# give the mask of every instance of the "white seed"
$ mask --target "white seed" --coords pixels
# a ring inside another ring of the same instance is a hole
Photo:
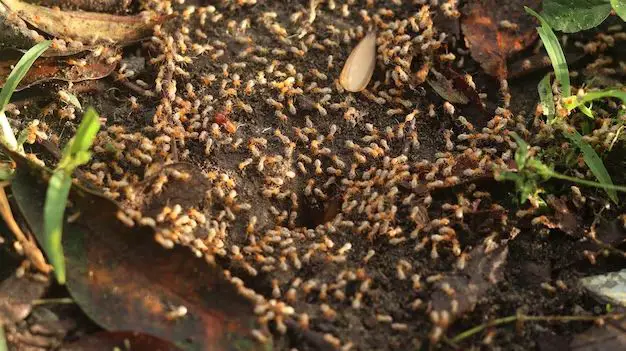
[[[340,82],[343,88],[351,92],[358,92],[365,89],[372,77],[376,61],[376,35],[374,32],[370,32],[364,37],[352,51],[345,63],[340,76]]]

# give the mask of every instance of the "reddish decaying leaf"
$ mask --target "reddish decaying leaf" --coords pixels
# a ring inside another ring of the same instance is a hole
[[[508,73],[506,61],[513,55],[527,48],[537,38],[536,23],[524,10],[524,6],[538,9],[541,0],[522,0],[518,1],[502,0],[473,0],[464,9],[464,16],[461,24],[467,47],[470,49],[472,57],[479,62],[487,74],[506,80]]]
[[[72,57],[67,58],[51,57],[45,57],[37,60],[17,87],[17,91],[48,81],[57,80],[71,82],[76,82],[99,79],[107,76],[112,73],[116,66],[116,63],[110,64],[103,59],[89,55],[83,59]],[[11,71],[13,66],[19,59],[10,59],[8,60],[0,61],[0,86],[4,85],[4,81]]]
[[[77,220],[64,226],[63,244],[66,256],[68,289],[76,302],[90,318],[107,330],[128,330],[150,334],[171,342],[186,350],[259,350],[269,346],[257,343],[252,336],[251,330],[257,326],[252,304],[238,293],[236,288],[225,279],[221,270],[194,256],[189,249],[178,246],[167,251],[153,240],[154,232],[148,228],[129,228],[115,218],[119,207],[111,201],[82,189],[74,187],[70,196],[74,206],[68,212],[81,212]],[[11,154],[17,164],[16,176],[12,183],[13,196],[34,233],[42,233],[43,204],[46,188],[42,180],[48,177],[43,171],[18,155]],[[170,312],[183,305],[187,310],[186,314],[175,319]]]
[[[77,341],[63,345],[60,349],[62,351],[109,351],[117,349],[122,350],[145,351],[177,351],[181,349],[166,341],[153,336],[139,333],[129,332],[117,331],[115,332],[101,332],[83,337]]]

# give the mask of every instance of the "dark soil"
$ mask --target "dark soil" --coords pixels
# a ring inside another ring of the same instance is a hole
[[[546,195],[560,197],[572,216],[561,218],[553,205],[531,212],[529,203],[520,204],[513,184],[493,180],[492,166],[512,163],[509,131],[516,131],[532,142],[540,128],[536,123],[537,85],[547,68],[509,80],[511,106],[494,114],[503,101],[497,80],[486,75],[465,51],[462,33],[447,32],[458,27],[457,19],[445,17],[438,6],[431,6],[435,35],[425,41],[436,41],[442,31],[450,35],[437,50],[414,53],[412,70],[425,58],[436,60],[440,53],[453,52],[458,56],[451,69],[472,76],[485,106],[459,105],[453,115],[446,112],[443,99],[425,83],[396,85],[390,77],[395,64],[379,62],[368,90],[379,97],[394,93],[410,107],[395,98],[380,104],[359,93],[339,92],[337,80],[347,56],[371,24],[381,35],[391,23],[415,16],[424,1],[348,1],[320,2],[314,23],[307,25],[309,1],[259,1],[254,5],[240,5],[246,1],[223,1],[202,25],[198,9],[187,20],[177,16],[150,39],[123,49],[123,60],[142,56],[146,61],[127,82],[145,81],[155,96],[140,96],[114,74],[104,79],[73,84],[50,82],[18,94],[21,126],[39,118],[53,145],[65,145],[81,118],[78,110],[74,121],[41,111],[52,103],[64,109],[55,92],[61,89],[75,92],[83,106],[93,106],[107,121],[97,140],[94,159],[79,175],[84,184],[118,201],[123,208],[140,212],[140,217],[156,219],[163,209],[180,205],[186,214],[193,208],[206,216],[207,224],[182,235],[174,223],[158,222],[155,228],[173,243],[195,247],[188,235],[205,241],[202,252],[267,299],[286,302],[295,309],[294,321],[308,314],[310,335],[295,324],[283,335],[273,319],[265,323],[276,350],[314,350],[328,348],[335,337],[342,347],[361,350],[464,349],[544,350],[567,349],[572,337],[592,326],[591,322],[527,322],[521,327],[513,323],[485,330],[455,345],[449,339],[471,327],[520,312],[529,315],[592,315],[605,313],[604,306],[587,295],[577,283],[580,277],[622,269],[626,261],[601,249],[587,238],[592,226],[605,243],[623,251],[622,206],[612,206],[602,191],[580,187],[587,202],[577,207],[569,184],[555,180],[545,183]],[[163,165],[182,162],[197,180],[190,185],[165,183],[163,195],[150,194]],[[77,322],[60,336],[70,341],[95,330],[76,309],[54,311]],[[605,162],[616,184],[625,184],[619,143]],[[280,85],[290,76],[304,93],[280,98]],[[51,166],[55,161],[48,148],[37,143],[28,149]],[[191,64],[173,61],[149,62],[159,55],[189,55]],[[406,155],[407,174],[387,164]],[[394,12],[365,22],[359,12],[384,13],[383,8]],[[366,159],[362,164],[345,142],[357,143]],[[493,139],[459,141],[458,134],[478,135],[482,133]],[[350,106],[363,113],[354,124],[345,116]],[[553,228],[532,222],[540,214],[547,217]],[[502,120],[508,121],[500,131],[482,131]],[[370,156],[366,147],[386,149],[380,157]],[[141,1],[141,8],[164,10],[151,1]],[[483,152],[475,160],[463,153],[467,148]],[[281,120],[269,98],[283,104]],[[419,207],[428,214],[420,220],[410,214]],[[475,127],[470,131],[457,120],[462,115]],[[191,44],[207,45],[205,53],[194,53]],[[448,313],[449,323],[438,321],[434,313]],[[274,250],[261,249],[251,241],[252,236]],[[221,224],[226,228],[225,235],[210,238]],[[314,106],[330,94],[322,113]],[[558,137],[539,143],[557,145],[565,141]],[[503,267],[489,260],[501,252]],[[154,148],[141,147],[142,137],[154,143]],[[417,109],[414,122],[405,122],[405,116]],[[407,31],[411,37],[426,35],[423,27],[417,32]],[[466,175],[465,169],[482,169],[482,174]],[[411,146],[411,132],[419,139],[419,147]],[[533,54],[530,49],[514,59],[519,61]],[[297,113],[289,113],[288,101],[292,98]],[[591,60],[581,60],[573,67],[582,69]],[[347,17],[341,14],[341,6],[350,4]],[[267,84],[259,83],[258,72],[264,72]],[[275,133],[275,129],[290,140],[285,144]],[[231,189],[236,191],[236,200],[226,200]],[[250,204],[250,210],[237,210],[235,205]],[[363,260],[371,249],[376,252],[366,264]],[[252,217],[257,221],[253,231],[247,232]],[[305,42],[313,33],[318,46]],[[255,81],[255,87],[245,92],[247,81]],[[275,261],[264,264],[255,253]],[[300,10],[303,16],[293,21],[289,17]],[[239,127],[231,132],[225,118]],[[248,30],[240,29],[246,18],[250,21]],[[180,37],[188,47],[186,53],[178,43]],[[382,172],[399,174],[393,181]],[[443,295],[446,281],[453,291]],[[518,210],[530,211],[527,216],[517,216]],[[57,289],[50,297],[66,296]],[[242,249],[243,260],[232,252]],[[18,341],[15,349],[29,349]],[[241,162],[253,159],[242,171]],[[592,33],[579,39],[593,41]],[[298,161],[306,167],[306,174],[299,169]],[[213,148],[205,152],[209,138]],[[285,151],[293,141],[293,153]],[[433,224],[437,218],[449,224]],[[447,149],[446,134],[453,144]],[[315,160],[322,170],[316,175]],[[256,143],[259,155],[249,146]],[[297,134],[308,133],[308,141]],[[356,176],[349,175],[353,163]],[[161,45],[171,37],[173,44]],[[296,35],[307,29],[301,40]]]

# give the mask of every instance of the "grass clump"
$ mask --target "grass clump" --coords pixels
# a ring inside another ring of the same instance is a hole
[[[531,9],[526,7],[527,12],[537,18],[541,25],[537,30],[552,63],[556,82],[560,87],[560,93],[555,100],[566,109],[556,107],[550,74],[546,75],[538,85],[538,91],[543,112],[550,124],[563,133],[566,138],[581,151],[585,163],[598,182],[594,182],[565,175],[557,172],[530,153],[528,144],[514,133],[512,135],[518,144],[518,148],[515,158],[517,169],[514,173],[509,171],[497,173],[497,179],[514,181],[522,203],[528,200],[535,206],[543,205],[540,195],[542,190],[539,186],[540,182],[553,178],[565,180],[588,186],[604,189],[613,203],[618,203],[617,191],[626,192],[626,187],[615,186],[602,160],[598,154],[576,129],[567,123],[566,119],[573,110],[578,109],[588,117],[593,118],[593,111],[586,104],[598,99],[613,97],[626,101],[626,92],[615,90],[597,91],[588,93],[581,96],[572,96],[568,66],[561,46],[549,23],[540,15]]]
[[[99,116],[93,108],[88,108],[84,115],[76,134],[68,143],[64,149],[61,160],[53,172],[48,185],[44,207],[44,231],[41,244],[54,270],[56,279],[60,284],[64,284],[66,279],[65,272],[65,263],[62,245],[62,232],[64,216],[69,193],[72,183],[72,174],[76,168],[88,162],[92,155],[89,150],[100,127]],[[24,154],[22,144],[25,138],[16,138],[4,111],[13,93],[32,65],[38,57],[50,47],[52,41],[45,41],[29,49],[18,62],[8,77],[0,93],[0,141],[9,149]],[[9,179],[13,170],[0,168],[0,175],[5,179]]]

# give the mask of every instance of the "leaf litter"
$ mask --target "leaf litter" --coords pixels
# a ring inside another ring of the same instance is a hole
[[[94,12],[80,11],[64,11],[51,9],[47,7],[35,5],[19,0],[1,0],[7,9],[41,31],[58,38],[75,40],[87,45],[100,44],[116,44],[123,45],[138,41],[150,36],[153,26],[163,22],[168,16],[154,17],[149,13],[132,16],[120,16]]]
[[[168,342],[147,334],[132,332],[116,331],[118,332],[101,332],[86,336],[74,342],[65,344],[60,347],[60,351],[101,351],[122,350],[126,349],[136,351],[177,351],[181,349]]]
[[[206,53],[191,59],[195,65],[176,64],[169,55],[177,50],[167,44],[168,34],[192,44],[176,27],[164,28],[144,48],[159,55],[150,60],[148,78],[161,98],[160,102],[141,99],[111,103],[110,94],[81,95],[81,102],[95,101],[108,119],[102,142],[96,145],[94,161],[82,170],[81,179],[97,182],[107,195],[125,204],[125,213],[77,195],[68,211],[76,226],[69,224],[67,238],[84,238],[99,247],[75,245],[86,252],[79,259],[106,262],[121,251],[132,266],[148,269],[152,230],[135,225],[132,229],[119,227],[118,216],[128,224],[150,219],[160,206],[172,209],[180,201],[182,218],[193,210],[201,211],[210,219],[208,233],[228,233],[208,245],[215,250],[214,261],[224,268],[226,277],[239,287],[252,285],[259,320],[276,330],[273,338],[277,349],[308,348],[291,339],[294,328],[315,334],[309,338],[347,347],[424,347],[425,333],[440,322],[430,308],[437,291],[450,293],[450,285],[473,282],[478,290],[454,289],[466,312],[453,315],[456,324],[499,315],[522,299],[513,302],[494,287],[503,282],[500,267],[510,270],[518,256],[506,260],[506,243],[494,251],[496,260],[475,253],[473,248],[500,241],[495,232],[517,238],[508,242],[534,242],[539,227],[522,227],[525,235],[517,235],[519,222],[510,210],[509,187],[485,194],[478,180],[492,181],[493,164],[510,161],[507,128],[527,122],[500,110],[480,133],[455,113],[440,114],[441,107],[424,100],[412,79],[403,81],[402,71],[407,69],[406,53],[395,57],[395,44],[423,40],[438,48],[437,36],[401,28],[402,23],[417,23],[413,28],[428,28],[429,11],[406,15],[404,10],[370,12],[371,21],[354,5],[342,20],[357,32],[340,38],[334,31],[331,4],[311,2],[316,19],[308,28],[321,37],[300,41],[286,36],[295,31],[288,19],[298,14],[300,4],[288,4],[274,16],[250,4],[221,4],[206,17],[209,28],[194,22],[203,9],[187,9],[188,18],[177,18],[177,22],[210,34],[208,40],[199,34],[192,41],[207,40]],[[371,23],[380,30],[399,33],[386,45],[394,62],[379,62],[369,88],[357,95],[340,94],[331,82],[339,76],[342,62],[361,36],[357,25]],[[559,303],[538,293],[536,308],[542,311],[581,303],[574,291],[556,298]],[[312,207],[335,208],[309,228],[302,229],[292,217]],[[175,323],[194,313],[188,305],[176,303],[159,305]],[[105,236],[116,238],[111,245],[97,234],[103,224],[131,237],[143,234],[146,239],[123,240],[108,232]],[[168,228],[174,254],[194,236],[179,235],[174,228],[156,227],[162,233]],[[297,95],[292,102],[298,114],[290,111],[291,88],[315,91],[302,94],[312,103],[303,108]],[[384,178],[407,163],[409,178],[401,176],[396,189]],[[455,269],[466,257],[484,262],[485,269]],[[91,264],[101,281],[111,278],[111,271],[132,276],[125,270],[110,270]],[[411,288],[410,274],[421,274],[429,284],[420,291]],[[258,218],[234,210],[239,203],[233,199],[242,199]],[[446,294],[436,306],[452,310],[454,298]],[[174,155],[184,161],[162,169],[161,160]],[[175,181],[155,193],[161,175]],[[224,128],[220,112],[224,110],[234,128]],[[497,49],[499,70],[509,54]],[[290,145],[295,144],[293,170],[288,164]],[[192,174],[189,181],[169,176],[175,172]],[[291,319],[275,315],[280,311],[296,311]],[[348,185],[372,180],[371,189]],[[374,229],[363,225],[374,218],[382,224]],[[376,159],[378,143],[389,158]],[[532,335],[522,336],[524,346],[532,345]],[[135,244],[146,262],[137,262]],[[375,201],[360,212],[358,203]],[[146,138],[170,141],[152,145]],[[354,164],[354,176],[349,175],[352,159],[361,160]],[[197,188],[206,200],[184,187]],[[412,308],[416,299],[424,299],[425,304]],[[305,170],[300,174],[295,163],[301,161]],[[318,180],[307,188],[308,175]],[[309,16],[310,7],[305,6],[301,16]],[[330,94],[316,103],[316,94]],[[252,56],[235,57],[249,49]],[[600,205],[591,195],[587,204]],[[253,31],[244,19],[251,15]],[[540,249],[544,243],[539,242],[528,250]],[[271,45],[267,51],[255,48],[260,45]],[[281,335],[285,323],[288,329],[286,338]],[[551,269],[541,278],[552,279]],[[356,147],[347,150],[348,138]],[[199,253],[186,250],[186,258]],[[524,218],[526,208],[515,214]],[[551,235],[549,243],[560,242]],[[483,153],[479,159],[472,152]],[[293,82],[286,75],[295,75]]]
[[[96,80],[106,77],[112,73],[116,67],[118,63],[107,63],[107,57],[99,57],[89,54],[77,56],[60,58],[56,57],[45,57],[36,61],[17,87],[15,91],[19,91],[36,85],[51,81],[73,82],[72,83],[88,80]],[[8,75],[17,60],[8,59],[3,55],[3,59],[0,63],[0,86],[4,85],[4,80]]]
[[[71,223],[66,223],[63,243],[67,264],[67,283],[70,293],[76,302],[96,323],[109,330],[131,330],[148,333],[170,341],[187,350],[226,350],[231,345],[238,345],[244,349],[252,350],[259,349],[250,334],[256,323],[250,303],[238,295],[236,287],[229,283],[219,270],[190,254],[188,249],[180,247],[166,250],[154,241],[152,229],[146,227],[134,230],[121,223],[117,218],[118,206],[109,200],[81,189],[74,188],[70,198],[73,204],[70,210],[80,211],[80,217]],[[30,227],[37,233],[43,230],[43,204],[46,189],[44,179],[49,177],[46,171],[13,154],[14,159],[18,162],[16,177],[12,183],[13,194]],[[186,313],[177,314],[181,307]]]
[[[524,7],[538,8],[540,0],[513,1],[499,0],[480,0],[469,2],[463,10],[465,15],[462,20],[461,24],[466,44],[475,60],[480,63],[485,72],[500,79],[506,79],[508,75],[507,59],[525,49],[534,42],[537,36],[535,29],[536,23],[525,14]]]

